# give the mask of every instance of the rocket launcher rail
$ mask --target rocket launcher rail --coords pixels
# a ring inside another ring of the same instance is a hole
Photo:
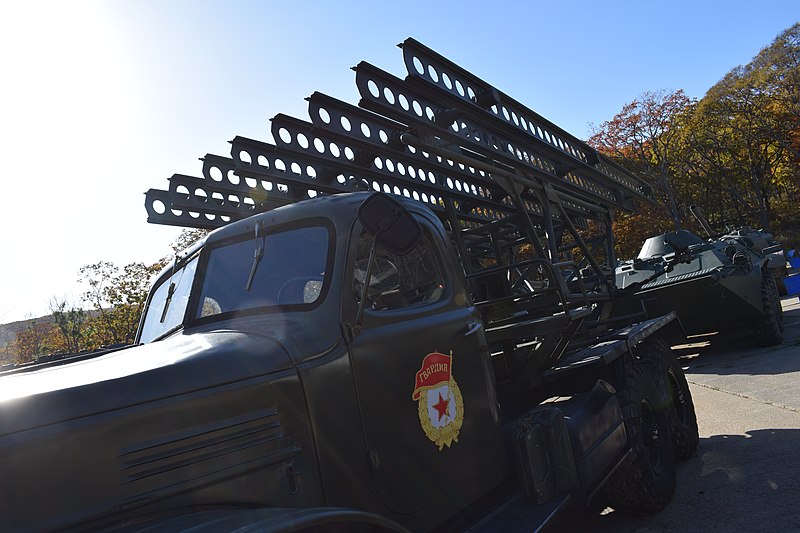
[[[279,113],[270,121],[274,144],[241,137],[232,139],[231,158],[209,155],[203,158],[202,179],[174,174],[167,191],[151,190],[146,193],[148,222],[211,229],[254,214],[311,197],[354,191],[382,191],[412,198],[426,204],[451,228],[467,277],[484,275],[492,269],[506,269],[505,277],[514,285],[516,276],[529,275],[531,267],[523,262],[536,258],[550,265],[538,270],[544,286],[558,285],[562,312],[576,302],[589,302],[583,283],[595,283],[593,292],[606,298],[613,289],[613,278],[601,264],[615,265],[611,227],[614,210],[633,210],[635,200],[651,200],[649,185],[597,153],[594,149],[472,74],[410,38],[400,45],[408,74],[403,80],[362,61],[353,69],[360,98],[358,107],[317,92],[307,98],[310,122]],[[580,281],[579,293],[565,285],[564,280]]]
[[[615,265],[612,224],[614,210],[632,210],[636,200],[649,201],[652,194],[647,184],[597,153],[594,149],[482,80],[412,39],[400,44],[408,74],[403,80],[362,61],[353,69],[360,98],[358,107],[317,92],[307,98],[310,122],[279,113],[270,121],[274,144],[236,136],[231,142],[231,157],[205,155],[201,178],[176,174],[170,178],[168,191],[150,189],[146,194],[148,222],[210,229],[283,205],[314,197],[354,191],[380,191],[412,198],[429,206],[450,230],[475,301],[485,318],[487,338],[506,352],[510,373],[526,381],[554,363],[569,347],[590,315],[601,324],[615,290],[613,273],[603,265]]]
[[[516,188],[534,220],[547,217],[541,205],[548,195],[566,208],[579,228],[609,209],[631,210],[633,199],[650,199],[648,185],[619,167],[576,138],[447,59],[410,38],[400,45],[408,74],[404,81],[362,61],[355,69],[361,109],[316,92],[308,99],[311,124],[279,114],[272,121],[276,146],[237,138],[233,142],[232,161],[214,157],[215,176],[208,175],[208,155],[204,160],[203,183],[177,175],[171,179],[170,195],[152,190],[147,193],[148,220],[154,223],[213,228],[260,211],[310,196],[363,189],[398,190],[440,208],[448,197],[459,203],[461,219],[484,222],[507,209]],[[265,168],[255,159],[247,160],[248,150],[256,145],[261,160],[278,164]]]

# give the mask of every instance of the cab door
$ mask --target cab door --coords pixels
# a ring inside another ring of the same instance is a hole
[[[471,306],[461,280],[443,244],[446,238],[443,228],[419,217],[424,236],[414,250],[404,256],[398,256],[377,245],[360,333],[350,336],[349,349],[357,389],[368,461],[375,490],[388,510],[401,516],[423,512],[433,521],[437,512],[452,513],[498,483],[506,473],[494,379],[484,333],[476,310]],[[348,268],[351,278],[345,282],[345,300],[351,302],[345,308],[345,321],[354,319],[364,282],[372,236],[362,231],[357,222],[351,241]]]

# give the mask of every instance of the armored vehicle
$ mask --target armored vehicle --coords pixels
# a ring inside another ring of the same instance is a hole
[[[595,250],[612,260],[611,212],[650,198],[645,185],[542,117],[411,38],[401,45],[409,74],[403,81],[364,62],[355,67],[360,108],[315,92],[309,99],[310,123],[280,114],[271,121],[275,144],[236,137],[229,158],[206,155],[201,178],[173,175],[168,191],[147,191],[149,222],[215,229],[161,273],[150,292],[135,346],[0,374],[0,514],[5,528],[25,530],[222,531],[426,531],[431,529],[490,531],[535,530],[571,503],[603,502],[627,512],[652,513],[667,506],[675,487],[675,460],[690,457],[698,443],[697,426],[689,389],[668,345],[680,334],[674,313],[619,328],[610,316],[613,282]]]
[[[642,311],[648,316],[655,316],[675,310],[687,334],[695,334],[744,328],[752,330],[755,341],[762,346],[781,344],[783,336],[782,310],[775,280],[775,271],[784,262],[780,245],[774,243],[771,234],[749,228],[741,228],[722,235],[704,240],[685,229],[667,233],[647,239],[635,260],[621,262],[616,271],[616,287],[634,293],[633,297],[621,300],[615,312],[625,314]]]

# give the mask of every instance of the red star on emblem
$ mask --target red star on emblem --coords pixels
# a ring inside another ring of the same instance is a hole
[[[449,400],[445,400],[440,391],[439,396],[439,401],[432,407],[437,411],[439,416],[438,419],[440,420],[447,412],[449,404]]]

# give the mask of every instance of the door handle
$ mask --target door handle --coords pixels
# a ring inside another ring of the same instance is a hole
[[[482,326],[483,325],[479,322],[475,321],[467,321],[466,326],[467,326],[467,330],[465,334],[463,335],[466,337],[471,335],[477,332]]]

